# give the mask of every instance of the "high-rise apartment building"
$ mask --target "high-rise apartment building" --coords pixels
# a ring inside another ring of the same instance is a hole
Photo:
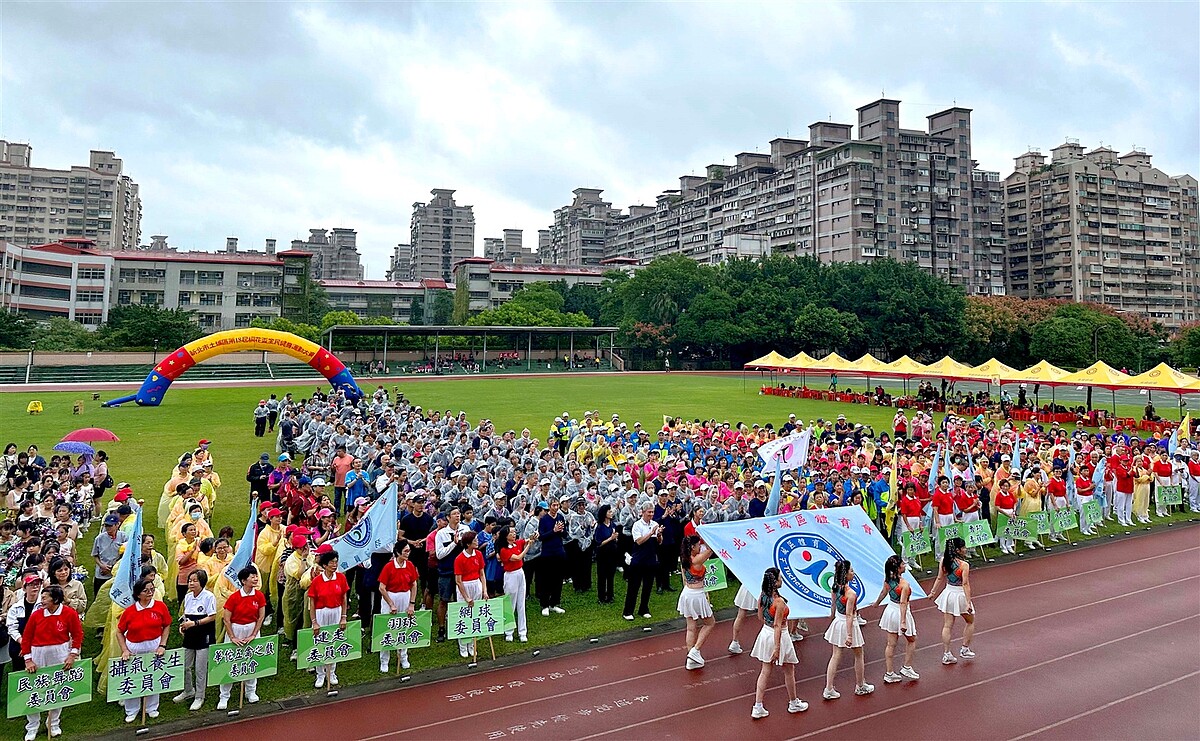
[[[412,249],[410,244],[404,243],[398,243],[394,248],[386,274],[387,281],[395,281],[406,280],[411,273],[411,265]]]
[[[571,204],[555,210],[554,221],[549,230],[549,242],[546,248],[539,250],[538,260],[544,264],[577,265],[598,265],[606,256],[606,243],[615,233],[616,223],[622,219],[621,211],[612,207],[611,203],[601,199],[602,189],[578,188],[573,191],[574,198]]]
[[[433,197],[428,203],[414,202],[411,223],[411,250],[409,279],[438,278],[448,282],[453,281],[453,265],[459,261],[474,256],[475,223],[472,206],[459,206],[454,199],[454,189],[433,189],[431,193]]]
[[[1087,152],[1077,141],[1069,140],[1051,150],[1050,162],[1038,151],[1029,151],[1015,159],[1015,171],[1004,180],[1004,188],[1009,290],[1021,297],[1054,298],[1101,303],[1117,310],[1141,314],[1172,327],[1197,319],[1197,179],[1191,175],[1171,176],[1152,166],[1150,154],[1137,149],[1123,155],[1103,146]]]
[[[123,170],[123,162],[110,151],[91,150],[88,165],[76,165],[66,169],[41,168],[32,166],[32,149],[30,145],[0,140],[0,239],[19,245],[31,246],[54,242],[69,237],[88,239],[104,250],[136,250],[140,242],[142,208],[138,186]]]
[[[357,231],[347,228],[334,228],[330,230],[319,228],[309,230],[310,234],[307,240],[292,240],[291,245],[292,249],[311,253],[313,257],[310,266],[312,280],[361,280],[364,276],[364,270],[356,245]]]
[[[523,231],[519,229],[503,229],[503,238],[484,238],[484,256],[498,263],[523,265],[537,263],[537,257],[533,250],[525,247],[523,239]]]
[[[704,262],[716,262],[733,255],[781,253],[813,256],[824,262],[867,261],[888,257],[916,262],[926,270],[978,294],[1003,293],[1003,263],[993,245],[991,222],[976,222],[974,164],[971,158],[971,110],[955,106],[927,117],[924,130],[900,128],[900,100],[880,99],[858,109],[857,138],[852,123],[820,122],[810,125],[808,139],[777,138],[771,141],[769,153],[737,153],[732,164],[709,164],[702,175],[681,175],[678,188],[662,192],[652,205],[631,206],[627,214],[608,213],[602,253],[605,259],[618,258],[647,261],[666,254],[684,254]],[[556,211],[552,243],[555,248],[565,241],[559,238],[569,207]],[[555,249],[555,261],[579,264],[570,253]],[[988,238],[976,238],[976,223],[988,223]],[[580,188],[582,193],[597,203],[599,191]],[[726,245],[727,238],[738,236],[737,245]]]

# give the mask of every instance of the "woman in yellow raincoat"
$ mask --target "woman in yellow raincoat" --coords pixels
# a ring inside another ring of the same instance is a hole
[[[191,477],[189,470],[191,462],[190,454],[179,461],[170,478],[164,485],[157,509],[158,518],[157,523],[160,528],[165,528],[171,511],[172,498],[177,495],[177,488],[179,484],[188,482]]]
[[[213,594],[216,600],[217,608],[216,630],[218,643],[223,642],[224,632],[224,605],[229,596],[238,590],[229,579],[225,577],[223,572],[232,560],[234,553],[232,546],[227,538],[218,538],[215,543],[213,552],[211,556],[201,556],[200,565],[206,572],[208,576],[208,588]]]
[[[307,536],[300,534],[292,535],[291,544],[295,549],[284,564],[285,582],[283,593],[283,606],[282,627],[285,638],[293,646],[293,658],[295,654],[297,630],[309,627],[310,617],[306,602],[307,591],[316,570],[314,557],[310,550]]]
[[[271,509],[267,512],[268,524],[262,528],[257,537],[254,555],[254,563],[260,573],[262,590],[267,598],[267,615],[264,625],[270,625],[272,607],[277,600],[278,550],[284,532],[282,525],[283,512],[279,509]]]

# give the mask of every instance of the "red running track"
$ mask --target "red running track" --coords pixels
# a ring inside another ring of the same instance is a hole
[[[811,704],[807,713],[788,715],[781,675],[776,670],[765,703],[772,715],[760,721],[749,718],[760,663],[747,654],[727,656],[732,622],[720,623],[705,647],[707,666],[691,673],[684,669],[681,631],[531,663],[473,674],[204,729],[205,740],[272,738],[295,739],[507,739],[802,738],[1155,739],[1200,739],[1196,702],[1200,697],[1200,528],[1188,527],[980,570],[972,574],[979,628],[972,646],[979,656],[952,666],[941,666],[940,614],[928,600],[915,608],[919,634],[915,665],[922,679],[889,685],[882,683],[884,635],[877,627],[879,608],[866,611],[867,680],[877,686],[874,695],[856,698],[850,658],[845,656],[836,683],[843,696],[834,702],[820,699],[831,647],[821,638],[826,620],[811,620],[812,636],[797,644],[799,695]],[[759,626],[752,620],[740,641],[749,647]]]

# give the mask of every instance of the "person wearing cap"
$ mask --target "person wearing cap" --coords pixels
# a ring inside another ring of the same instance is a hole
[[[269,454],[264,452],[255,463],[250,466],[246,475],[246,480],[249,485],[249,495],[250,501],[257,500],[261,502],[270,501],[280,502],[279,492],[273,492],[268,486],[268,481],[274,469],[271,465]]]
[[[267,401],[261,398],[253,411],[254,427],[254,436],[260,438],[265,436],[270,411],[267,407]]]
[[[20,646],[26,672],[35,673],[40,668],[62,664],[69,670],[79,657],[83,639],[83,629],[78,611],[66,604],[62,587],[51,585],[41,590],[39,606],[30,613],[20,632]],[[48,711],[47,727],[50,738],[63,735],[60,725],[61,708]],[[33,741],[37,736],[41,713],[26,714],[25,741]]]
[[[127,540],[128,536],[119,530],[120,518],[117,514],[107,514],[103,521],[103,528],[94,539],[91,554],[95,562],[95,573],[93,577],[93,595],[98,594],[100,587],[112,577],[114,568],[120,556],[121,547]]]
[[[398,534],[401,542],[406,541],[412,548],[409,559],[417,571],[419,582],[416,604],[424,604],[426,610],[433,607],[432,600],[437,588],[436,579],[436,570],[430,568],[428,551],[426,547],[426,541],[435,528],[435,519],[425,510],[423,493],[415,491],[408,494],[405,500],[406,511],[401,517],[398,524]]]
[[[268,503],[271,508],[266,511],[267,524],[261,528],[257,536],[253,561],[259,572],[261,587],[267,602],[264,626],[271,626],[273,610],[272,602],[277,600],[278,550],[284,534],[282,523],[284,514],[282,510]]]
[[[553,498],[549,501],[547,511],[538,520],[538,541],[541,546],[541,554],[538,561],[539,568],[538,581],[541,585],[540,597],[543,617],[553,612],[560,615],[566,612],[561,606],[562,587],[565,579],[566,557],[564,542],[566,535],[566,520],[560,509],[560,501]]]
[[[308,529],[297,529],[290,537],[291,552],[283,564],[283,571],[285,580],[282,595],[282,613],[281,623],[283,639],[293,647],[292,659],[294,662],[298,630],[310,627],[309,614],[305,607],[306,594],[313,578],[316,574],[315,558],[309,547]]]

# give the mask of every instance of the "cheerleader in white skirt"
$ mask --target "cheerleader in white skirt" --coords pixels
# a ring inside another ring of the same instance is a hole
[[[779,569],[772,567],[764,572],[760,602],[758,611],[764,624],[759,633],[750,655],[762,662],[762,668],[756,685],[755,702],[751,715],[756,720],[770,715],[762,703],[769,683],[772,665],[778,665],[783,669],[784,679],[789,698],[788,713],[804,712],[809,705],[797,696],[795,678],[795,667],[798,663],[798,657],[786,626],[789,610],[786,601],[778,592],[783,583]]]
[[[706,569],[705,562],[714,554],[697,534],[684,537],[681,546],[681,568],[684,584],[676,607],[687,623],[685,668],[689,670],[699,669],[705,665],[701,652],[704,642],[715,626],[715,618],[704,587]]]
[[[969,565],[965,556],[965,541],[955,536],[947,541],[936,581],[930,595],[944,615],[942,638],[944,651],[942,664],[955,664],[957,660],[951,651],[952,628],[956,617],[962,617],[965,623],[959,656],[965,659],[975,658],[975,653],[969,648],[975,631],[975,616],[969,579]]]
[[[886,597],[888,601],[879,624],[880,628],[887,633],[888,641],[885,653],[885,683],[894,683],[902,681],[906,677],[913,680],[919,679],[919,675],[911,665],[916,647],[916,624],[910,609],[911,586],[901,577],[908,567],[899,555],[893,555],[885,562],[885,583],[876,601],[872,606],[878,606]],[[902,635],[906,638],[904,663],[899,673],[894,672],[894,654],[898,640]]]
[[[742,624],[748,616],[758,611],[758,596],[751,593],[743,583],[739,588],[734,600],[734,604],[738,609],[733,625],[733,639],[728,648],[730,654],[742,654],[743,649],[738,639]]]
[[[856,681],[855,695],[866,695],[874,692],[874,686],[866,683],[864,675],[863,636],[856,619],[858,594],[848,585],[855,574],[848,560],[840,560],[835,563],[834,579],[831,594],[831,623],[823,637],[832,645],[832,655],[827,668],[826,685],[823,696],[827,700],[837,699],[841,695],[834,687],[834,678],[837,671],[842,649],[847,648],[853,650]]]

